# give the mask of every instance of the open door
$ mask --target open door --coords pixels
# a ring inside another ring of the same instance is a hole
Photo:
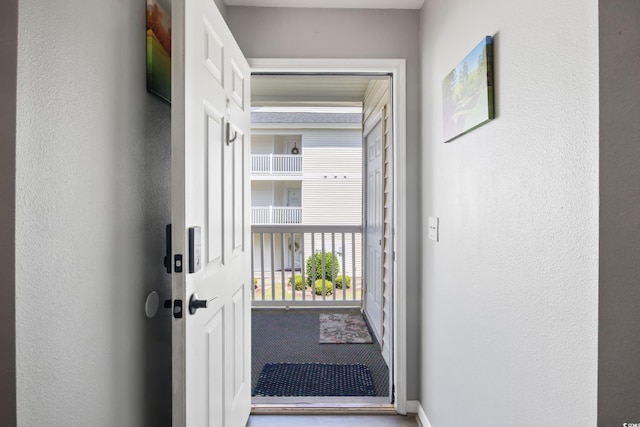
[[[247,178],[249,163],[250,101],[250,68],[226,25],[213,0],[174,0],[172,6],[172,213],[173,267],[172,284],[173,426],[215,426],[236,427],[245,426],[250,412],[250,299],[251,269],[250,263],[249,182]]]
[[[369,323],[379,342],[382,342],[382,312],[383,308],[382,287],[383,221],[382,222],[383,209],[382,203],[383,169],[383,123],[381,116],[370,131],[364,138],[364,144],[366,159],[366,211],[366,226],[365,235],[366,249],[365,298],[364,305]]]
[[[371,82],[365,94],[363,106],[363,138],[365,181],[365,244],[366,248],[364,310],[370,325],[381,347],[382,354],[389,367],[392,365],[392,293],[392,262],[393,243],[392,232],[393,227],[392,208],[392,190],[393,186],[390,99],[390,79],[384,79]]]

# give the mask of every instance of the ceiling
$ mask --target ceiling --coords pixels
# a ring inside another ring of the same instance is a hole
[[[232,6],[248,6],[271,7],[286,7],[309,8],[343,8],[366,9],[420,9],[424,3],[424,0],[224,0],[227,5]]]
[[[383,76],[319,76],[297,75],[253,75],[251,79],[251,87],[252,105],[256,106],[279,105],[306,105],[310,104],[323,105],[358,104],[362,102],[367,86],[371,81],[388,78]]]

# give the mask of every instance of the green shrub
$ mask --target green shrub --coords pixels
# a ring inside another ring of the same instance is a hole
[[[322,295],[323,293],[323,281],[322,279],[318,279],[315,283],[315,294],[318,295]],[[325,295],[331,295],[333,291],[333,285],[331,281],[325,280],[324,284],[325,286]]]
[[[253,277],[255,278],[253,278],[254,289],[258,287],[258,278]]]
[[[295,278],[295,290],[299,291],[303,289],[302,275],[296,275]],[[288,280],[288,285],[291,286],[292,281],[292,277],[290,276]]]
[[[335,288],[338,289],[342,289],[343,281],[343,277],[342,275],[338,275],[335,279]],[[351,286],[352,279],[351,276],[345,276],[346,282],[346,287],[348,290]]]
[[[338,276],[340,268],[338,258],[331,252],[325,252],[324,259],[325,268],[323,272],[322,265],[322,252],[317,252],[312,256],[308,257],[306,261],[306,272],[309,284],[310,284],[319,279],[325,278],[327,280],[331,281],[333,278]],[[315,263],[315,271],[313,271],[313,266]]]

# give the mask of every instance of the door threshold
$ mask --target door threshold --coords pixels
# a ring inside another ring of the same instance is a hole
[[[395,415],[396,411],[394,405],[389,402],[389,398],[385,397],[338,397],[339,401],[334,397],[254,397],[252,400],[252,414],[277,414],[281,415],[286,414],[298,415],[321,414],[325,415],[340,414],[347,412],[362,414],[388,414]]]

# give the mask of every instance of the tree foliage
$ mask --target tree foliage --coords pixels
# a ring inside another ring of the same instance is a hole
[[[324,257],[324,269],[323,266],[323,260],[322,253],[317,252],[312,256],[308,257],[306,261],[306,272],[309,284],[313,284],[316,280],[324,278],[329,281],[333,280],[333,278],[338,276],[340,269],[338,257],[331,252],[325,252]]]

